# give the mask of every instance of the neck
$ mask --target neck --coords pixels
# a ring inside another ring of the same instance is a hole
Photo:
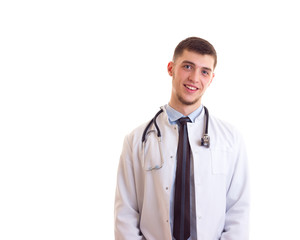
[[[187,116],[193,112],[201,106],[201,102],[200,102],[196,104],[187,105],[185,104],[175,104],[171,102],[173,101],[170,101],[169,104],[171,107],[185,116]]]

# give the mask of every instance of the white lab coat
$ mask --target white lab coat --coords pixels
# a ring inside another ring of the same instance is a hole
[[[210,116],[208,132],[211,140],[210,148],[200,147],[200,140],[203,134],[204,122],[204,110],[194,123],[188,123],[188,133],[194,167],[197,240],[248,240],[249,186],[247,164],[247,159],[243,142],[238,132],[230,125]],[[143,162],[142,145],[142,134],[147,124],[142,125],[126,136],[119,164],[115,202],[115,240],[135,240],[139,239],[156,240],[172,240],[172,235],[169,221],[170,215],[170,193],[174,183],[174,177],[176,165],[176,156],[178,140],[178,132],[177,125],[170,125],[164,106],[163,111],[156,119],[161,132],[161,151],[164,163],[160,169],[147,171],[148,167],[161,166],[161,159],[154,124],[148,132],[145,148],[145,157]]]

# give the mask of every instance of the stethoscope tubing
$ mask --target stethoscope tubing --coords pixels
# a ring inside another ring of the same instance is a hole
[[[142,142],[145,142],[146,135],[148,131],[148,130],[153,123],[154,123],[155,127],[157,131],[157,136],[160,137],[161,137],[161,133],[156,121],[156,119],[158,116],[159,115],[163,112],[162,108],[160,111],[158,111],[154,117],[149,123],[146,127],[143,133],[142,138]]]
[[[205,117],[205,125],[204,134],[202,138],[201,139],[201,145],[205,147],[209,148],[210,144],[210,138],[208,134],[209,117],[209,113],[207,108],[204,105]],[[142,137],[142,143],[144,144],[148,130],[152,124],[154,124],[157,131],[157,137],[160,138],[161,136],[161,132],[157,124],[156,118],[163,112],[162,108],[161,110],[157,112],[153,119],[149,122],[144,131]]]

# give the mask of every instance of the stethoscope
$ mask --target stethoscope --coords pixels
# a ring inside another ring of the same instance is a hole
[[[161,110],[157,112],[153,119],[149,122],[144,131],[142,137],[142,144],[144,169],[148,171],[160,169],[163,166],[164,162],[162,155],[161,146],[161,132],[158,125],[156,120],[159,115],[163,112],[162,108]],[[154,124],[157,134],[156,134],[159,147],[161,161],[160,164],[155,164],[154,166],[150,165],[151,166],[145,166],[145,149],[146,137],[149,133],[154,132],[156,131],[154,130],[150,130],[149,132],[149,128]],[[209,113],[206,107],[204,105],[205,116],[204,133],[201,139],[201,146],[208,148],[210,147],[210,138],[208,134],[208,133]]]

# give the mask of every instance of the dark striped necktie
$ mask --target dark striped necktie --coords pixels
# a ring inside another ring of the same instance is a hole
[[[190,236],[190,145],[188,139],[187,127],[187,123],[192,121],[187,117],[178,119],[180,126],[179,135],[179,139],[177,153],[177,163],[175,185],[174,212],[173,236],[177,240],[187,240]]]

